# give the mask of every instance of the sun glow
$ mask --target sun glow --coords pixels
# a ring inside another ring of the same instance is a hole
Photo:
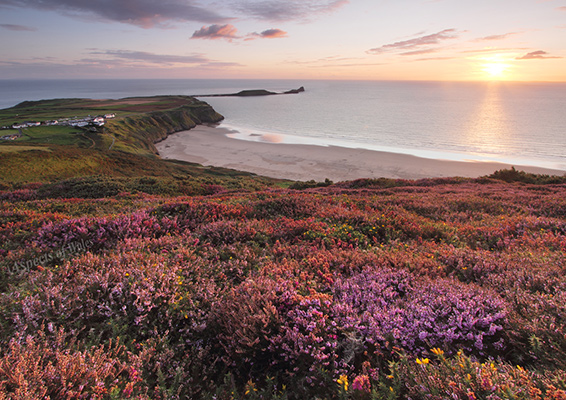
[[[509,65],[499,62],[490,62],[482,65],[482,70],[488,78],[493,79],[502,79],[506,78],[506,76],[509,70]]]

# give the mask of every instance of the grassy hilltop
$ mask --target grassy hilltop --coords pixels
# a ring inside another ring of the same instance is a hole
[[[258,184],[250,181],[268,183],[265,179],[250,179],[253,175],[224,169],[206,168],[193,164],[177,161],[162,160],[157,155],[154,143],[165,138],[171,133],[189,129],[199,124],[219,122],[223,117],[207,104],[191,97],[181,96],[157,96],[114,100],[62,99],[26,102],[8,109],[0,110],[0,126],[9,126],[27,121],[44,121],[110,114],[115,114],[115,118],[107,119],[104,126],[94,129],[65,126],[41,126],[21,129],[22,136],[17,141],[0,141],[0,183],[11,187],[15,184],[58,181],[65,178],[78,178],[98,175],[107,177],[120,178],[148,176],[158,179],[176,179],[179,186],[197,186],[201,183],[215,184],[230,181],[237,187],[250,183],[253,187]],[[0,135],[15,134],[17,130],[0,130]]]
[[[208,105],[182,96],[111,101],[61,100],[27,103],[0,112],[0,125],[44,118],[48,119],[87,114],[117,113],[98,132],[71,133],[75,127],[28,127],[20,139],[0,144],[2,183],[0,190],[0,399],[442,399],[566,399],[566,177],[538,176],[511,169],[476,179],[455,178],[418,180],[362,179],[350,182],[282,182],[239,172],[161,160],[155,155],[153,143],[173,131],[220,118]]]

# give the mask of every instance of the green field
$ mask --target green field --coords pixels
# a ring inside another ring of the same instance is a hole
[[[60,125],[23,128],[21,137],[16,140],[0,141],[0,185],[17,188],[30,183],[46,183],[69,179],[102,176],[117,178],[154,177],[168,181],[167,186],[176,181],[167,191],[181,194],[198,193],[207,185],[222,185],[234,188],[280,185],[281,181],[264,178],[258,178],[254,175],[226,169],[206,168],[196,164],[162,160],[157,154],[154,143],[165,138],[173,132],[189,129],[198,124],[217,122],[223,118],[206,103],[184,96],[159,96],[144,98],[129,98],[117,100],[59,99],[23,103],[8,109],[0,110],[0,127],[30,121],[40,122],[68,118],[80,118],[115,113],[115,118],[107,119],[105,125],[94,130]],[[0,130],[1,136],[18,133],[16,129]]]

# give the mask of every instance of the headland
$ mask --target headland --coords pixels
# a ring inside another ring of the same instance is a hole
[[[276,92],[270,91],[263,89],[259,89],[243,90],[239,92],[235,93],[221,94],[211,94],[197,95],[193,95],[193,97],[243,97],[266,96],[275,95],[296,94],[304,92],[305,88],[302,86],[299,88],[286,91],[282,92]]]

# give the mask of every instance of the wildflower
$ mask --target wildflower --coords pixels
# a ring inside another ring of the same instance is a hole
[[[444,352],[442,349],[438,348],[434,348],[430,350],[432,351],[431,352],[437,356],[441,356],[445,353]]]
[[[429,359],[427,358],[422,359],[422,360],[418,358],[417,357],[416,362],[417,364],[421,365],[425,365],[429,363]]]
[[[354,380],[352,384],[352,389],[361,391],[369,393],[371,392],[371,386],[369,378],[367,375],[358,375]]]
[[[126,385],[126,386],[123,391],[123,393],[126,397],[130,397],[131,396],[133,392],[134,384],[133,382],[128,382]]]
[[[245,395],[247,395],[251,392],[257,392],[257,388],[255,388],[255,383],[253,383],[251,379],[247,382],[246,387]]]
[[[348,391],[348,379],[346,375],[341,375],[337,380],[336,382],[343,387],[344,391]]]

